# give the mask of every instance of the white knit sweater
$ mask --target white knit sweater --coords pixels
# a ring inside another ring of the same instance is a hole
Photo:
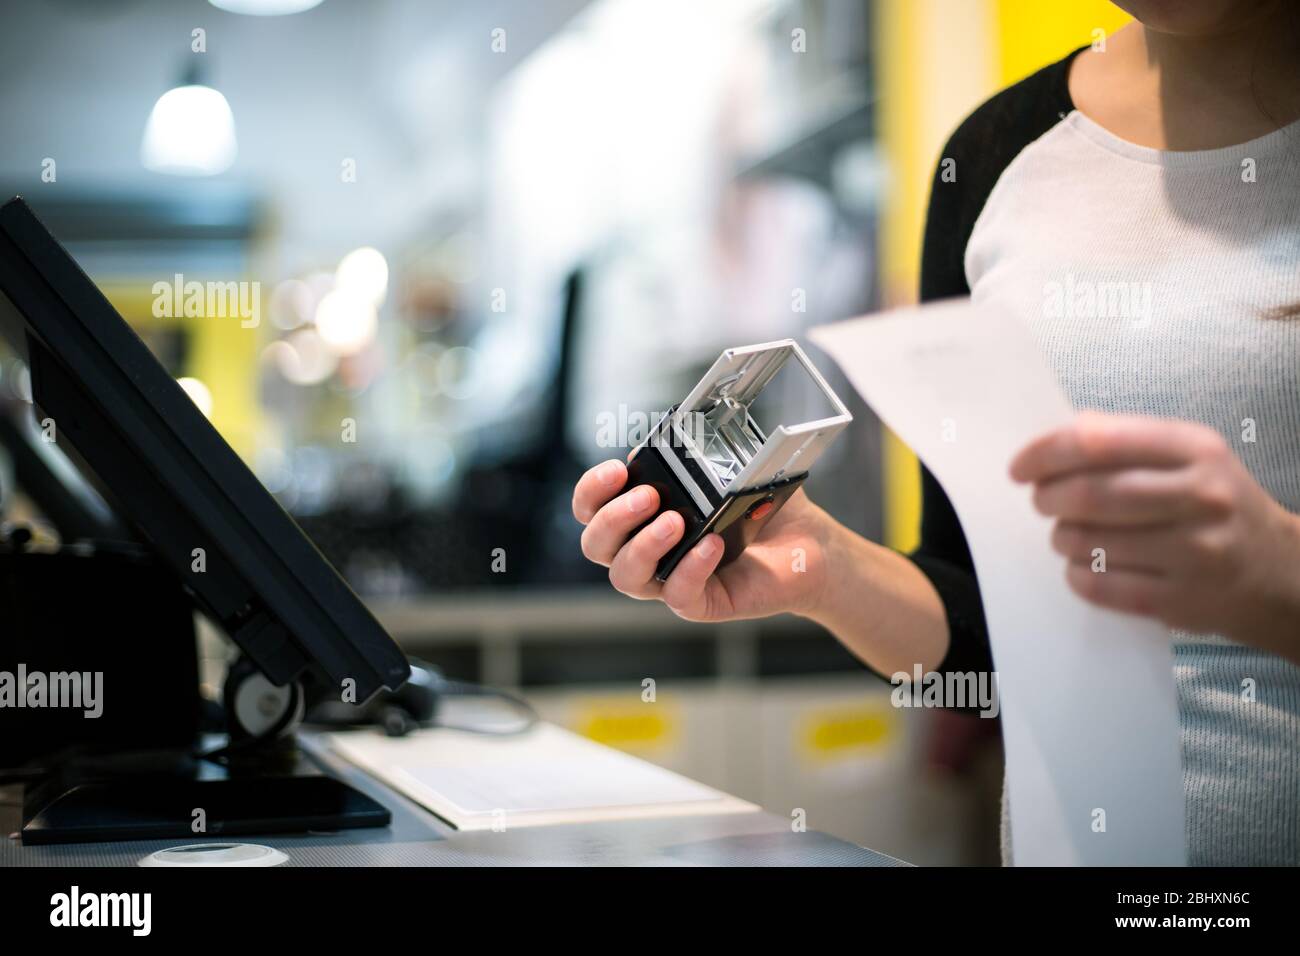
[[[1194,420],[1219,430],[1264,489],[1287,508],[1300,513],[1300,320],[1268,317],[1278,307],[1300,303],[1300,122],[1244,145],[1199,152],[1163,152],[1124,142],[1075,110],[1020,152],[1000,176],[977,220],[966,249],[965,272],[974,299],[1013,309],[1031,327],[1075,407]],[[1223,865],[1300,864],[1300,666],[1213,635],[1174,634],[1175,674],[1180,706],[1189,863]]]

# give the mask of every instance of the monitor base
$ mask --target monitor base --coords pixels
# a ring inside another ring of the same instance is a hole
[[[192,763],[193,774],[128,773],[119,775],[53,774],[26,790],[21,838],[24,845],[36,845],[239,836],[330,831],[390,825],[392,815],[385,807],[343,782],[315,771],[307,773],[260,773],[205,777],[207,767]]]

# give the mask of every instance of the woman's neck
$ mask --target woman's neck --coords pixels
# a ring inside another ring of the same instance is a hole
[[[1300,9],[1286,3],[1265,9],[1233,30],[1209,36],[1180,36],[1156,32],[1134,22],[1109,38],[1104,51],[1089,50],[1077,57],[1070,76],[1070,91],[1079,110],[1123,139],[1155,148],[1177,150],[1209,149],[1246,142],[1300,119]]]

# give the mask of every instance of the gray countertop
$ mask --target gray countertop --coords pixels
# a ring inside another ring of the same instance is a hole
[[[510,829],[504,832],[459,832],[369,775],[329,754],[311,748],[325,769],[383,803],[393,812],[389,828],[339,831],[335,833],[239,839],[277,847],[289,856],[289,866],[898,866],[901,861],[814,831],[793,833],[788,819],[762,812],[725,814]],[[0,866],[132,866],[153,851],[187,843],[231,841],[218,838],[160,840],[25,847],[17,839],[0,839]],[[2,807],[7,831],[17,828],[13,804]]]

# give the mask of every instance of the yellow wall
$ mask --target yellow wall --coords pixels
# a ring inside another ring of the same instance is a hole
[[[1019,80],[1078,47],[1092,42],[1094,29],[1110,34],[1130,21],[1129,15],[1105,0],[993,0],[996,25],[995,37],[1000,85],[1004,86]]]
[[[137,330],[170,325],[184,325],[187,333],[187,366],[180,373],[199,379],[209,388],[213,399],[211,422],[237,453],[248,462],[256,449],[257,430],[261,417],[256,391],[260,329],[244,329],[238,320],[207,320],[191,318],[158,318],[153,315],[152,281],[119,281],[102,285],[102,290],[117,311]]]
[[[967,113],[994,92],[1091,41],[1095,28],[1113,32],[1130,18],[1106,0],[876,0],[875,9],[877,80],[880,96],[879,135],[891,171],[881,227],[881,270],[887,306],[915,302],[919,278],[920,248],[930,181],[944,141]],[[919,472],[916,458],[886,429],[884,448],[885,544],[905,550],[916,545],[920,512]]]

